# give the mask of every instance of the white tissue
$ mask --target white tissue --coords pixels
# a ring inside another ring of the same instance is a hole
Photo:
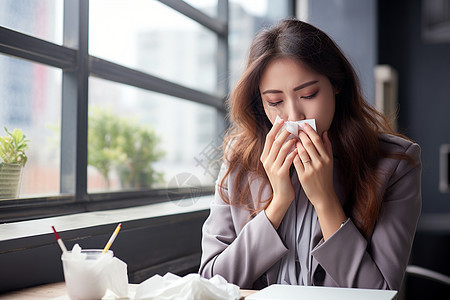
[[[306,120],[296,121],[285,121],[282,127],[278,132],[276,136],[277,137],[282,133],[285,128],[290,134],[286,139],[284,143],[283,144],[290,140],[291,139],[295,139],[300,140],[298,136],[298,131],[303,129],[303,124],[307,123],[317,132],[315,121],[315,119],[304,119]],[[275,120],[275,124],[281,120],[281,119],[277,114],[277,116]],[[289,151],[289,153],[293,151],[296,147],[294,144]]]
[[[86,259],[86,255],[85,253],[81,253],[81,246],[80,248],[79,244],[75,244],[72,249],[72,255],[68,257],[71,260],[84,260]]]
[[[199,274],[189,274],[183,277],[180,277],[171,273],[167,273],[162,277],[159,275],[155,275],[138,285],[135,296],[136,300],[166,299],[189,300],[199,299],[224,300],[232,300],[241,298],[240,294],[239,287],[226,281],[222,276],[216,275],[209,280],[200,276]]]
[[[128,294],[128,281],[127,268],[127,264],[116,257],[113,257],[112,261],[105,267],[106,277],[105,279],[107,288],[114,293],[117,297],[126,297]]]
[[[306,120],[294,121],[285,121],[282,127],[279,131],[277,135],[277,136],[285,129],[292,134],[287,138],[287,140],[293,138],[297,139],[299,140],[298,136],[298,132],[299,130],[303,130],[303,124],[307,123],[308,124],[317,132],[316,126],[315,119],[304,119]],[[279,122],[282,119],[277,115],[276,120],[275,118],[275,123]]]
[[[104,286],[119,297],[126,297],[128,294],[128,285],[127,264],[116,257],[112,257],[105,254],[100,256],[93,264],[85,263],[87,254],[81,252],[81,247],[77,244],[75,244],[71,251],[71,255],[67,256],[66,260],[70,263],[71,271],[80,274],[86,274],[97,279],[97,284]]]

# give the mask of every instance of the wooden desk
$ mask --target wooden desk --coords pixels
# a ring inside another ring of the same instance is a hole
[[[25,289],[4,294],[0,294],[0,300],[42,300],[46,299],[65,300],[70,300],[67,294],[66,288],[64,282],[58,282]],[[249,290],[241,290],[241,294],[243,298],[250,295],[257,291]],[[130,293],[134,293],[138,284],[129,284]],[[115,299],[114,297],[110,299]]]
[[[66,287],[64,282],[59,282],[57,283],[48,284],[25,289],[4,294],[0,294],[0,300],[8,300],[10,299],[19,300],[37,299],[35,300],[50,299],[65,296],[67,295]]]

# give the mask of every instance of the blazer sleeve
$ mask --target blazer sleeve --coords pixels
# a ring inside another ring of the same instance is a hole
[[[415,160],[415,166],[407,160],[400,160],[388,181],[387,189],[385,191],[380,217],[378,219],[369,243],[364,238],[350,219],[331,237],[325,243],[322,239],[312,252],[313,256],[339,287],[349,287],[399,290],[401,285],[409,257],[421,208],[421,174],[420,147],[416,144],[411,144],[405,152]]]
[[[203,226],[202,233],[202,254],[199,272],[204,278],[210,278],[217,274],[223,277],[229,282],[233,283],[243,288],[252,288],[253,283],[284,255],[287,251],[278,234],[268,219],[264,211],[261,211],[257,216],[250,220],[246,220],[250,214],[232,214],[232,210],[237,208],[233,207],[227,203],[220,197],[218,183],[220,183],[221,177],[219,174],[219,179],[216,184],[216,190],[214,199],[211,204],[210,214]],[[248,221],[239,233],[237,232],[238,224],[242,224]],[[228,195],[234,188],[225,188]],[[247,218],[237,216],[247,215]]]

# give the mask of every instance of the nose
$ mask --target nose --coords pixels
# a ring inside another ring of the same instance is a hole
[[[296,99],[289,101],[290,103],[289,107],[289,111],[287,113],[288,117],[288,121],[297,121],[306,119],[304,111],[299,101],[295,101]]]

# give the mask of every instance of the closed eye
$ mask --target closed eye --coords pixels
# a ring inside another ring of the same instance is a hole
[[[284,101],[281,100],[277,102],[268,102],[268,105],[271,106],[276,106]]]
[[[318,91],[316,91],[316,92],[308,96],[302,96],[301,99],[308,99],[306,100],[310,99],[313,99],[318,93]]]

